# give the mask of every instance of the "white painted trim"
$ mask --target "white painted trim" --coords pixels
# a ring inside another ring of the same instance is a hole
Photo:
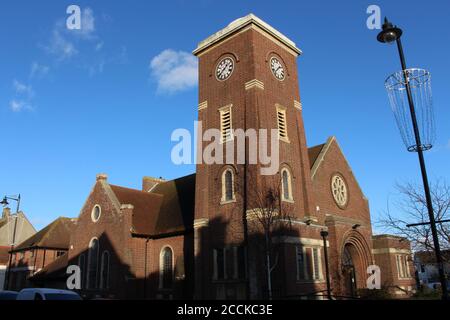
[[[102,209],[100,205],[99,204],[95,204],[92,209],[91,212],[91,218],[92,222],[96,223],[97,222],[98,222],[102,214]],[[99,210],[99,214],[97,219],[96,217],[95,219],[94,214],[96,208],[100,209]]]
[[[199,104],[198,105],[198,111],[205,109],[208,107],[208,103],[209,102],[205,101]]]
[[[295,244],[310,247],[323,247],[323,240],[321,239],[317,239],[301,237],[284,236],[282,237],[274,237],[273,241],[275,242],[273,243],[284,243]],[[327,247],[329,247],[329,242],[327,239],[326,245],[327,243]]]
[[[223,170],[221,179],[222,185],[222,191],[221,204],[225,204],[233,202],[236,202],[235,191],[235,181],[234,170],[229,167],[224,170]],[[231,187],[232,195],[231,199],[226,199],[226,181],[225,177],[227,172],[231,172]]]
[[[411,254],[411,252],[409,249],[405,249],[387,248],[379,248],[377,249],[372,249],[372,254],[407,254]]]
[[[159,289],[170,289],[168,288],[164,288],[163,283],[164,272],[163,268],[164,266],[163,253],[166,248],[168,248],[171,250],[172,270],[172,285],[174,280],[175,264],[175,257],[173,248],[169,245],[165,245],[161,248],[159,258],[159,286],[158,284]]]
[[[294,108],[298,109],[298,110],[302,111],[302,103],[296,100],[294,100]]]
[[[265,22],[259,18],[252,14],[248,15],[240,18],[233,21],[226,27],[215,33],[199,43],[197,47],[193,52],[194,55],[200,55],[200,52],[204,51],[208,48],[219,43],[226,38],[234,34],[241,29],[247,29],[247,27],[256,28],[265,32],[263,33],[271,38],[275,39],[286,47],[295,55],[299,55],[303,52],[298,48],[297,48],[295,43],[284,35]]]
[[[91,289],[96,289],[98,273],[98,266],[100,250],[100,245],[99,241],[97,237],[93,237],[89,242],[87,253],[88,257],[87,258],[87,267],[85,272],[86,274],[86,288]],[[93,288],[91,288],[89,282],[89,278],[91,266],[91,256],[90,251],[94,240],[97,240],[98,249],[97,252],[97,264],[95,272],[96,274],[95,279],[95,283]]]
[[[331,144],[335,139],[335,137],[333,136],[328,138],[326,143],[322,148],[322,149],[315,161],[312,167],[311,172],[311,178],[314,179],[314,177],[317,172],[320,165],[324,160],[324,158],[327,152],[331,145]]]
[[[293,196],[292,183],[292,176],[289,169],[287,167],[283,167],[280,173],[281,174],[281,178],[282,196],[282,201],[290,202],[294,202]],[[283,175],[285,171],[287,174],[287,178],[288,188],[289,194],[288,192],[289,197],[287,198],[285,198],[285,192],[284,187],[285,189],[284,183],[284,179]]]
[[[233,128],[233,124],[232,109],[233,105],[232,104],[228,104],[228,105],[222,107],[218,109],[220,117],[220,142],[221,144],[225,143],[229,141],[233,141],[234,139]],[[230,122],[230,127],[229,125],[230,133],[230,137],[225,140],[223,138],[224,134],[223,121],[223,116],[225,112],[229,112]]]
[[[202,218],[200,219],[195,219],[193,223],[194,230],[196,228],[204,227],[208,226],[209,222],[209,219],[207,218]]]
[[[276,115],[278,134],[278,139],[287,143],[290,143],[288,131],[288,126],[287,122],[288,122],[286,110],[287,108],[277,103],[275,104],[276,110]],[[278,113],[281,113],[283,117],[282,118],[283,122],[284,120],[285,132],[285,137],[282,137],[280,134],[280,123]]]
[[[255,88],[259,89],[264,90],[264,84],[263,82],[256,79],[254,79],[245,83],[245,90],[251,90],[249,89]]]

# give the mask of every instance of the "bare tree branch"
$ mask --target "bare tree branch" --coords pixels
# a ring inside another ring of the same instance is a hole
[[[410,227],[406,227],[407,224],[429,222],[428,210],[424,193],[422,186],[411,183],[395,184],[399,195],[393,203],[396,209],[395,213],[391,213],[389,201],[384,213],[376,224],[388,231],[400,236],[404,237],[411,241],[412,246],[414,250],[418,250],[433,251],[434,247],[430,225],[426,225]],[[430,190],[435,217],[436,221],[450,219],[450,186],[443,179],[439,179],[430,185]],[[441,249],[444,250],[450,249],[450,223],[438,223],[437,228]]]

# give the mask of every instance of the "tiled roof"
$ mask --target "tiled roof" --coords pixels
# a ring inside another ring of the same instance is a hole
[[[195,205],[195,173],[187,176],[172,180],[159,183],[153,188],[151,192],[146,192],[139,190],[126,188],[114,185],[109,185],[122,206],[127,203],[133,205],[132,231],[135,235],[153,237],[157,237],[166,234],[171,234],[185,231],[193,226],[194,211]]]
[[[163,195],[150,193],[139,190],[122,187],[114,185],[110,185],[111,188],[121,204],[130,204],[134,206],[133,211],[132,224],[133,232],[137,234],[147,235],[148,234],[153,233],[163,200]]]
[[[18,251],[30,248],[37,247],[43,248],[64,249],[68,249],[70,240],[70,234],[73,228],[74,224],[74,219],[64,217],[60,217],[35,234],[18,245],[14,249],[14,251]]]
[[[66,271],[68,263],[68,253],[66,252],[55,260],[40,270],[31,277],[31,280],[37,280],[41,278],[50,279],[60,278],[64,278],[67,277]]]
[[[159,214],[155,222],[154,235],[158,235],[168,233],[181,232],[186,230],[192,228],[194,219],[195,199],[195,185],[196,177],[195,173],[190,175],[186,176],[156,185],[152,192],[154,193],[163,195],[163,200]]]
[[[319,155],[325,144],[321,144],[319,145],[318,145],[308,148],[308,154],[310,162],[310,169],[312,168]]]

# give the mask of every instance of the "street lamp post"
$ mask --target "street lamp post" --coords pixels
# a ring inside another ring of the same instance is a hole
[[[411,89],[410,76],[410,70],[407,69],[401,41],[402,30],[385,19],[382,30],[377,36],[377,40],[383,43],[391,43],[396,41],[397,47],[399,53],[403,75],[404,87],[406,91],[407,98],[412,125],[415,144],[408,147],[408,151],[416,151],[418,155],[422,177],[427,206],[432,234],[437,264],[438,264],[439,274],[442,290],[442,300],[448,300],[448,292],[439,242],[432,202],[423,152],[431,148],[431,144],[422,144],[415,108],[413,96]],[[395,102],[391,100],[393,104]]]
[[[20,202],[21,198],[20,194],[16,197],[5,196],[1,202],[0,200],[0,205],[6,206],[9,204],[8,200],[12,200],[17,202],[16,212],[14,215],[14,224],[12,237],[11,242],[10,254],[7,272],[6,281],[4,287],[6,290],[10,288],[11,269],[12,261],[12,252],[14,248],[16,240],[17,220],[20,207]]]

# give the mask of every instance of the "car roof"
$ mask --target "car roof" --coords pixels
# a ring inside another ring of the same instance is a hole
[[[74,292],[69,290],[56,289],[48,288],[29,288],[21,290],[21,292],[28,292],[26,291],[38,292],[44,294],[54,293],[59,294],[72,294],[76,295],[78,294]]]

